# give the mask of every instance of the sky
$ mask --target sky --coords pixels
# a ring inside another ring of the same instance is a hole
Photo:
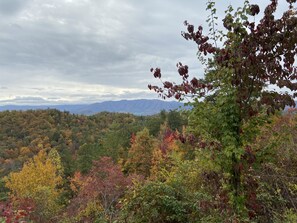
[[[158,95],[147,88],[147,84],[160,84],[153,77],[150,71],[150,67],[161,67],[163,79],[180,82],[176,70],[176,63],[180,62],[189,65],[191,76],[203,77],[203,68],[197,58],[197,47],[194,43],[184,40],[180,34],[186,27],[182,24],[185,20],[196,26],[202,24],[208,33],[206,20],[209,13],[206,9],[206,0],[73,0],[0,0],[0,105],[11,104],[35,105],[48,104],[71,104],[92,103],[111,100],[132,99],[157,99]],[[220,22],[228,5],[232,4],[235,8],[243,3],[243,0],[230,0],[216,2]],[[260,7],[263,11],[269,0],[261,0]],[[285,0],[279,0],[280,7],[285,9]]]

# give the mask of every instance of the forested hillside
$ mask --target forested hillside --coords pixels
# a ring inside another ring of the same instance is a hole
[[[132,157],[129,150],[138,134],[143,134],[153,142],[160,135],[160,131],[170,135],[177,131],[181,131],[187,120],[184,115],[176,111],[165,112],[152,116],[135,116],[130,114],[110,113],[104,112],[92,116],[74,115],[67,112],[61,112],[57,110],[32,110],[28,111],[8,111],[0,113],[0,137],[1,189],[0,193],[3,210],[2,215],[14,219],[18,214],[18,209],[24,210],[31,220],[39,222],[45,222],[66,210],[70,201],[76,197],[76,191],[73,187],[73,180],[75,181],[78,175],[82,177],[89,177],[90,171],[95,165],[94,161],[98,162],[102,158],[111,165],[116,165],[118,173],[135,171],[138,164],[129,161]],[[51,188],[59,187],[59,191],[47,191],[54,194],[46,194],[50,197],[53,196],[53,200],[45,202],[52,202],[54,209],[47,209],[49,204],[39,200],[41,195],[45,191],[37,191],[38,195],[31,191],[22,191],[31,188],[37,189],[41,186],[49,189],[48,178],[39,178],[51,170],[59,179]],[[13,172],[22,175],[22,171],[26,178],[17,178],[16,182],[12,181]],[[16,199],[21,202],[15,207],[9,207]],[[9,191],[18,191],[13,197],[9,197]],[[77,210],[70,215],[76,215],[82,210]],[[54,161],[43,163],[47,160],[51,160],[53,155]],[[34,209],[40,206],[46,210]],[[106,167],[105,171],[113,171]],[[85,201],[83,205],[87,205],[89,201]],[[18,185],[24,189],[17,189]]]
[[[209,32],[205,32],[202,26],[196,27],[187,21],[183,22],[187,30],[181,33],[184,39],[194,42],[198,50],[198,60],[205,66],[203,78],[191,76],[189,67],[179,61],[176,65],[181,84],[163,77],[160,67],[151,68],[151,73],[161,85],[148,84],[148,88],[164,99],[169,98],[189,102],[191,110],[162,112],[152,116],[135,116],[130,114],[110,113],[105,112],[90,116],[76,115],[56,110],[5,111],[0,113],[0,185],[0,222],[48,222],[71,223],[81,222],[124,223],[244,223],[297,222],[297,112],[295,100],[297,96],[297,69],[296,65],[297,45],[297,12],[294,6],[295,0],[286,0],[287,9],[279,8],[278,1],[273,0],[261,11],[258,5],[244,1],[242,6],[235,9],[229,5],[222,20],[224,29],[218,31],[216,1],[207,0]],[[277,10],[284,10],[281,16]]]
[[[201,141],[193,135],[185,132],[188,127],[185,115],[175,111],[161,113],[155,116],[141,117],[126,114],[102,113],[92,116],[73,115],[55,110],[39,110],[41,111],[11,112],[0,112],[1,134],[1,194],[2,218],[18,222],[17,218],[29,222],[112,222],[116,220],[122,222],[192,222],[224,219],[228,214],[222,215],[221,210],[232,209],[221,180],[223,172],[216,160],[221,156],[214,142]],[[255,154],[261,152],[257,156],[257,167],[248,170],[244,183],[251,190],[246,201],[249,217],[257,219],[261,222],[267,220],[296,219],[294,208],[297,203],[296,181],[297,151],[297,116],[294,109],[287,113],[275,115],[261,128],[260,133],[253,145],[245,150],[246,162],[241,165],[252,165],[256,158]],[[258,195],[253,193],[254,188],[258,188]],[[204,150],[212,144],[213,150]]]
[[[186,120],[180,116],[179,112],[173,111],[168,113],[164,112],[154,116],[136,116],[128,114],[112,113],[105,112],[92,116],[73,115],[67,112],[61,112],[57,110],[40,110],[32,111],[8,111],[0,113],[0,148],[2,169],[1,170],[1,176],[5,175],[12,170],[16,170],[22,167],[24,161],[36,154],[41,150],[49,151],[54,148],[62,155],[63,161],[68,160],[67,169],[71,170],[74,163],[72,161],[77,159],[80,160],[82,155],[87,155],[90,157],[102,155],[107,155],[112,157],[116,160],[118,157],[118,151],[120,147],[128,147],[132,135],[146,127],[150,130],[151,134],[157,135],[162,124],[168,119],[171,126],[175,129],[181,129],[182,124],[184,124]],[[81,151],[87,149],[96,154],[89,154]],[[91,165],[91,163],[85,165]]]

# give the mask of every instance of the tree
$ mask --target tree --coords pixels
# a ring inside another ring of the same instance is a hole
[[[123,200],[122,215],[122,222],[150,222],[159,223],[186,222],[190,223],[203,222],[224,222],[223,217],[225,213],[220,207],[227,204],[223,204],[224,194],[217,194],[213,191],[217,191],[220,185],[220,177],[213,172],[219,167],[215,163],[205,159],[205,154],[200,153],[196,160],[184,160],[179,156],[172,156],[172,160],[169,163],[171,168],[161,168],[158,173],[159,178],[152,181],[148,181],[135,184],[133,188],[127,192]]]
[[[257,15],[260,10],[259,5],[252,5],[246,0],[243,6],[234,11],[231,5],[226,11],[226,15],[223,21],[225,32],[214,30],[216,6],[213,1],[208,1],[208,9],[212,12],[209,21],[211,25],[209,36],[204,35],[202,26],[199,26],[196,32],[194,26],[185,21],[187,31],[182,33],[183,38],[196,42],[198,49],[198,55],[202,62],[206,64],[205,78],[199,80],[195,77],[190,79],[188,66],[181,63],[177,64],[178,72],[182,79],[182,84],[177,84],[165,81],[162,87],[148,85],[149,89],[156,91],[164,98],[169,97],[174,97],[179,100],[190,97],[195,99],[194,108],[190,117],[190,124],[197,137],[202,137],[211,143],[203,146],[214,150],[214,154],[226,175],[226,181],[231,193],[230,198],[237,213],[243,209],[244,201],[246,195],[242,185],[244,178],[243,174],[253,165],[245,159],[251,153],[256,152],[249,146],[257,135],[259,128],[271,114],[288,106],[295,106],[294,98],[297,94],[297,69],[294,63],[297,51],[297,22],[296,11],[292,8],[296,0],[287,0],[289,7],[279,19],[274,16],[277,6],[278,0],[271,0],[270,4],[264,9],[264,15],[256,25],[252,17]],[[152,69],[154,77],[161,79],[161,68]],[[280,90],[271,90],[273,86]],[[221,44],[216,43],[221,40]],[[286,91],[281,91],[283,87]]]
[[[118,204],[119,200],[124,194],[124,193],[132,183],[131,178],[123,174],[119,165],[113,163],[112,159],[109,157],[102,157],[98,160],[93,162],[92,168],[86,176],[82,176],[77,172],[72,181],[72,187],[78,196],[74,198],[68,208],[68,212],[70,216],[75,216],[76,218],[85,222],[93,222],[99,218],[112,223],[118,213],[116,207]]]
[[[29,219],[26,217],[29,215],[30,211],[30,207],[28,207],[26,211],[24,208],[16,210],[15,209],[12,203],[8,203],[0,202],[0,222],[16,222],[27,222]]]
[[[158,223],[168,223],[175,222],[173,223],[191,222],[188,215],[190,215],[188,208],[189,209],[190,204],[186,202],[184,197],[185,195],[184,191],[179,188],[175,188],[165,183],[159,182],[148,182],[142,186],[138,185],[135,189],[128,194],[127,198],[124,202],[124,207],[122,211],[122,222],[141,223],[141,222]]]
[[[171,157],[172,154],[175,153],[182,155],[182,153],[183,153],[179,147],[178,142],[178,134],[170,129],[167,124],[161,125],[161,129],[159,134],[159,138],[155,144],[155,147],[153,148],[152,157],[152,165],[150,173],[151,178],[157,178],[159,175],[159,171],[164,168],[164,169],[168,169],[172,166]]]
[[[171,128],[173,130],[177,130],[181,131],[183,126],[184,125],[186,124],[186,120],[185,119],[182,115],[180,111],[175,110],[171,110],[170,112],[169,110],[167,117],[167,121],[170,129]]]
[[[77,153],[78,157],[77,158],[78,169],[84,174],[85,174],[91,169],[93,160],[97,160],[100,156],[105,155],[106,151],[104,151],[103,147],[99,144],[85,144],[81,146],[80,147]]]
[[[61,192],[58,188],[62,183],[62,178],[58,174],[58,170],[44,150],[41,150],[37,155],[24,164],[23,168],[18,172],[13,172],[9,174],[7,178],[5,178],[6,184],[5,186],[11,191],[11,199],[20,202],[28,200],[26,199],[31,199],[35,205],[35,211],[33,214],[37,222],[42,222],[47,221],[58,212],[60,207],[58,201]]]
[[[259,179],[258,182],[259,186],[257,190],[260,195],[258,198],[257,202],[249,202],[250,206],[256,206],[254,213],[263,218],[264,216],[271,222],[294,222],[294,220],[290,221],[286,219],[287,215],[290,211],[296,218],[297,214],[296,210],[297,200],[296,201],[297,193],[297,149],[296,145],[297,139],[297,127],[296,129],[297,120],[296,109],[290,109],[280,116],[273,117],[273,118],[270,124],[262,127],[259,136],[252,146],[254,148],[261,151],[261,156],[258,155],[257,159],[261,161],[258,168],[253,171],[252,176]],[[274,154],[269,156],[266,154]]]
[[[132,143],[128,153],[128,157],[126,162],[125,164],[125,168],[129,173],[133,173],[141,175],[147,177],[150,175],[150,171],[152,163],[152,152],[154,147],[154,143],[155,143],[152,137],[150,136],[149,131],[146,127],[143,130],[137,133],[135,137],[132,141]]]
[[[55,149],[51,149],[48,154],[48,158],[52,163],[55,167],[57,172],[56,172],[58,176],[63,176],[64,174],[64,168],[62,164],[61,158],[57,150]]]

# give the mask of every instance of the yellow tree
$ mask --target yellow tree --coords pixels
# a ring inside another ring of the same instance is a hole
[[[35,209],[33,216],[36,222],[44,222],[46,221],[56,214],[59,209],[58,199],[62,192],[58,188],[62,183],[62,177],[58,174],[58,170],[50,157],[48,157],[45,151],[41,150],[39,153],[23,165],[22,171],[10,173],[5,179],[6,187],[10,189],[11,193],[11,199],[17,201],[27,200],[30,199],[34,203]]]
[[[61,158],[57,150],[54,148],[55,149],[51,149],[48,154],[48,158],[52,163],[55,167],[58,175],[61,176],[63,176],[64,172],[64,167],[63,167]]]
[[[152,163],[152,154],[155,142],[155,140],[150,136],[149,131],[146,127],[143,130],[137,133],[134,139],[132,139],[131,147],[129,150],[128,154],[128,158],[125,164],[125,167],[128,172],[138,174],[147,177],[150,175],[150,171]]]

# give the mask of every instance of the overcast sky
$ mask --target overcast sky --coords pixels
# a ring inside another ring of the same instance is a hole
[[[146,89],[149,83],[156,83],[149,70],[153,67],[161,67],[164,78],[179,82],[175,64],[180,61],[189,65],[191,74],[197,76],[203,77],[203,70],[196,57],[197,48],[193,43],[185,41],[180,34],[185,28],[183,22],[187,20],[196,26],[202,24],[208,29],[205,21],[209,12],[205,11],[207,0],[52,0],[0,0],[0,105],[9,104],[53,104],[76,103],[91,103],[100,101],[143,98],[159,98],[156,94]],[[244,0],[230,0],[228,1],[218,1],[218,14],[222,15],[228,4],[239,6]],[[261,0],[261,5],[267,4],[270,0]],[[280,0],[281,7],[286,5],[284,0]]]

